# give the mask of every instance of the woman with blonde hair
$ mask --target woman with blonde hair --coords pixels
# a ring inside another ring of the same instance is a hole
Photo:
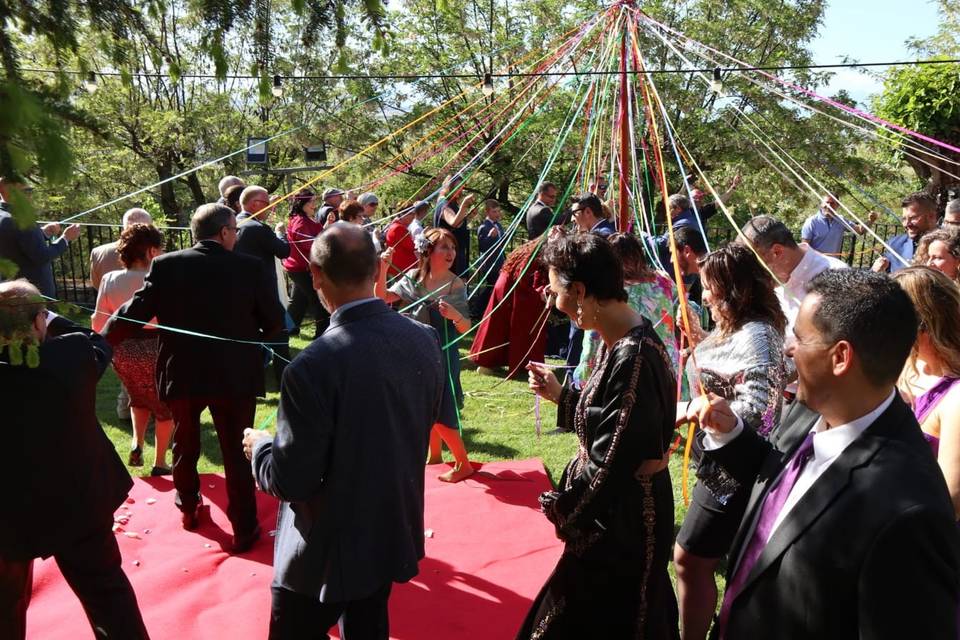
[[[385,281],[390,257],[389,249],[382,257],[383,263],[375,293],[389,304],[398,302],[405,306],[401,312],[418,321],[433,326],[437,331],[442,344],[446,373],[446,381],[439,415],[430,437],[429,465],[441,463],[441,440],[445,442],[455,457],[455,466],[448,472],[441,475],[440,481],[457,482],[473,474],[474,470],[468,459],[465,447],[459,433],[459,411],[463,404],[463,393],[460,381],[460,359],[456,339],[471,328],[465,283],[451,270],[457,255],[457,243],[452,233],[444,229],[432,228],[425,231],[415,242],[419,261],[417,266],[404,274],[388,289]]]
[[[912,400],[914,412],[921,427],[933,447],[946,480],[956,513],[960,517],[960,383],[960,288],[943,273],[931,268],[915,266],[897,271],[893,276],[912,300],[919,319],[918,336],[904,369],[899,386],[903,394]]]

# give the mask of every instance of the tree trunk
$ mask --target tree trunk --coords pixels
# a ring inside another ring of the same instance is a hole
[[[189,221],[189,216],[185,216],[177,201],[173,181],[167,180],[173,175],[170,161],[167,158],[155,166],[158,176],[164,182],[160,186],[160,204],[166,218],[176,220],[177,224],[185,227]]]
[[[186,178],[186,182],[189,188],[193,198],[194,205],[199,206],[210,201],[204,192],[198,176],[198,172],[191,172]]]

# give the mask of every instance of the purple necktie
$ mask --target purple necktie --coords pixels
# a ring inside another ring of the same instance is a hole
[[[755,529],[743,553],[742,558],[726,589],[718,620],[719,638],[724,639],[732,602],[739,593],[767,543],[779,514],[805,465],[813,453],[813,435],[811,431],[801,444],[775,486],[768,493],[764,499]]]

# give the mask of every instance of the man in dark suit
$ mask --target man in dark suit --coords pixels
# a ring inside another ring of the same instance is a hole
[[[266,222],[271,212],[270,199],[266,190],[260,186],[252,185],[245,188],[240,196],[241,212],[237,217],[238,232],[234,251],[257,258],[261,263],[277,295],[278,307],[280,307],[279,289],[276,260],[286,258],[290,255],[291,247],[287,241],[281,222],[276,229],[271,229]],[[272,359],[278,387],[286,364],[290,359],[289,344],[278,344],[273,349],[277,356]],[[285,315],[281,309],[281,324],[285,324],[284,319]]]
[[[169,405],[175,420],[173,479],[185,529],[192,530],[199,526],[200,484],[196,466],[200,455],[200,415],[209,406],[222,451],[229,501],[227,513],[234,530],[233,553],[245,552],[259,537],[254,484],[239,441],[241,432],[253,424],[257,397],[265,395],[261,343],[274,343],[282,331],[281,316],[277,294],[259,260],[233,252],[238,228],[234,212],[224,205],[209,204],[199,207],[190,220],[196,246],[155,258],[141,290],[108,321],[104,333],[113,345],[134,333],[139,325],[156,317],[159,324],[172,330],[160,329],[156,372],[159,397]]]
[[[529,239],[535,239],[545,233],[549,227],[564,224],[565,220],[559,215],[555,216],[551,207],[555,206],[558,192],[557,186],[550,182],[544,182],[539,187],[536,200],[527,210],[525,221]]]
[[[43,295],[52,298],[57,297],[52,262],[67,250],[68,242],[76,240],[80,233],[80,225],[73,224],[66,228],[61,236],[55,240],[49,239],[60,233],[61,228],[58,223],[50,223],[42,226],[32,223],[25,228],[21,228],[13,217],[11,206],[12,201],[29,198],[32,189],[17,181],[0,178],[0,258],[13,262],[17,267],[16,277],[23,277],[35,285]]]
[[[113,352],[102,336],[46,311],[38,289],[23,279],[0,284],[0,338],[30,336],[39,343],[39,365],[15,364],[8,347],[0,349],[0,392],[2,396],[5,448],[9,452],[0,470],[0,481],[6,489],[0,533],[0,637],[7,639],[25,638],[25,613],[30,600],[33,559],[53,555],[64,577],[81,602],[97,637],[126,638],[148,637],[133,590],[122,569],[119,549],[112,528],[114,511],[123,503],[132,485],[129,474],[96,419],[96,385],[109,363]]]
[[[387,602],[393,582],[405,582],[416,576],[418,560],[423,557],[424,465],[430,430],[439,409],[443,385],[439,338],[434,330],[397,314],[373,294],[380,266],[371,237],[359,226],[337,223],[325,229],[312,245],[311,262],[312,279],[332,317],[329,327],[289,365],[284,375],[275,439],[265,432],[248,430],[243,443],[259,485],[265,491],[283,500],[275,543],[270,639],[304,637],[304,629],[312,629],[311,637],[320,637],[339,620],[344,640],[386,640],[389,636]]]
[[[908,296],[888,276],[860,270],[827,270],[810,282],[794,328],[796,342],[788,348],[800,374],[797,402],[777,429],[774,447],[743,426],[724,401],[716,396],[694,403],[687,416],[697,416],[704,429],[704,464],[725,474],[727,483],[753,484],[753,491],[730,555],[727,588],[715,631],[720,638],[832,639],[861,638],[956,638],[960,582],[960,541],[945,480],[910,408],[902,400],[894,387],[917,334],[917,318]]]
[[[481,255],[481,260],[476,271],[481,274],[482,280],[478,280],[479,291],[475,293],[470,303],[471,315],[474,321],[478,321],[482,318],[504,261],[506,252],[504,245],[506,239],[503,228],[500,222],[502,215],[500,204],[496,199],[488,199],[484,202],[485,212],[485,217],[477,230],[478,245]]]

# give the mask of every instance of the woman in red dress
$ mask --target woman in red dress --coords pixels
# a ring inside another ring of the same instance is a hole
[[[493,368],[506,366],[512,378],[525,377],[525,365],[530,360],[543,362],[546,344],[546,322],[545,303],[539,290],[548,283],[546,269],[539,257],[543,250],[538,239],[524,244],[509,254],[502,267],[471,349],[471,360],[480,367]]]

